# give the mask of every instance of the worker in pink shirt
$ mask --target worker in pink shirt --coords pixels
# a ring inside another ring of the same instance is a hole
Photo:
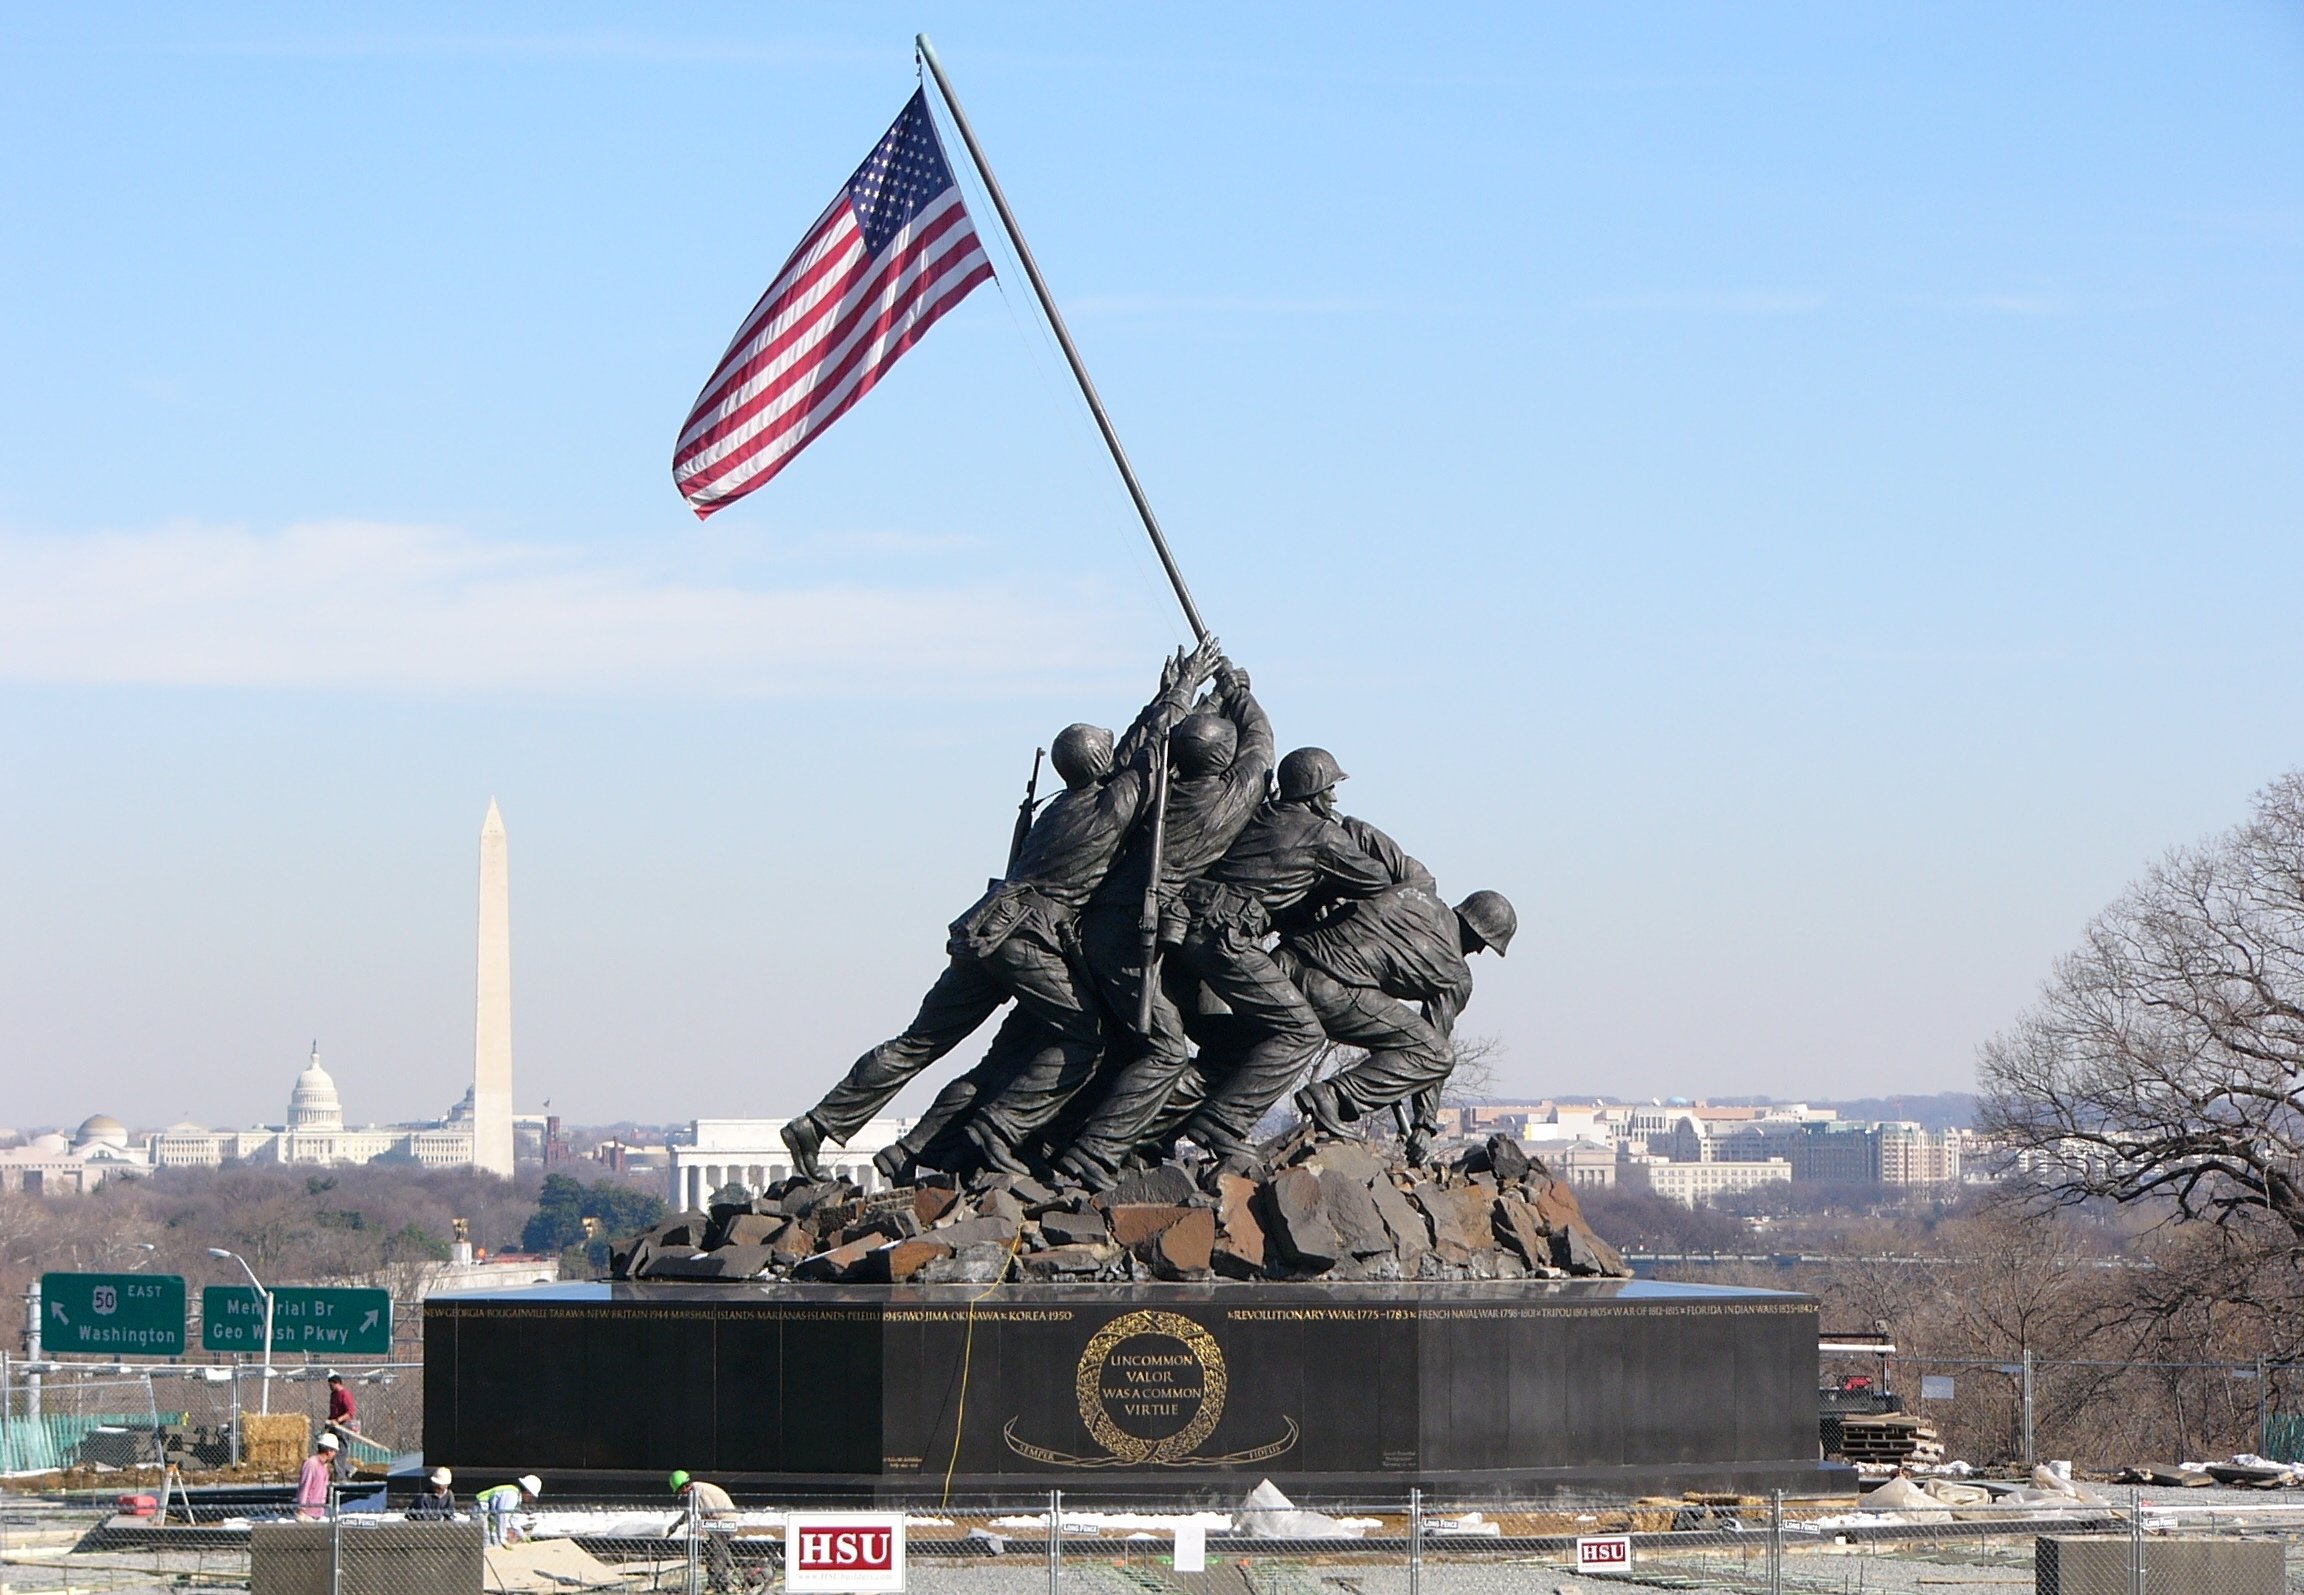
[[[326,1517],[335,1458],[341,1444],[334,1433],[323,1432],[315,1444],[313,1452],[302,1465],[296,1498],[297,1516],[304,1519],[320,1519]]]

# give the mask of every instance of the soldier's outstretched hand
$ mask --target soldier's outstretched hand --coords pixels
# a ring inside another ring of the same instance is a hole
[[[1215,636],[1211,635],[1203,638],[1192,652],[1188,668],[1195,685],[1204,682],[1215,672],[1223,658],[1220,641]]]

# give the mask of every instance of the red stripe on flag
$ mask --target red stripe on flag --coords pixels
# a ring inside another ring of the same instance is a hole
[[[684,497],[702,518],[767,482],[868,392],[937,319],[993,274],[918,96],[865,165],[813,225],[746,316],[691,408],[674,447],[673,476]],[[864,225],[883,243],[877,254],[863,253]],[[866,222],[860,222],[851,194],[867,195]]]
[[[914,301],[904,313],[915,318],[870,361],[852,390],[827,409],[809,409],[804,420],[806,434],[790,451],[726,496],[712,495],[694,506],[701,519],[775,477],[816,434],[828,427],[873,388],[897,358],[909,349],[947,310],[993,274],[989,262],[979,257],[952,291],[931,302]],[[893,309],[882,321],[883,331],[899,317]]]
[[[676,474],[688,492],[719,479],[734,461],[770,440],[813,407],[807,396],[843,374],[856,349],[871,346],[860,339],[868,316],[875,331],[911,300],[939,293],[939,281],[965,262],[983,259],[973,233],[957,239],[935,259],[928,258],[947,228],[939,226],[929,236],[890,254],[843,286],[838,300],[826,299],[824,312],[795,331],[795,340],[809,345],[792,364],[712,422],[676,458]],[[727,455],[699,465],[699,457],[733,439]],[[763,416],[771,417],[754,432],[744,431]]]
[[[707,391],[719,393],[706,426],[698,432],[694,423],[706,415],[707,406],[701,400],[674,460],[676,471],[774,405],[785,392],[814,380],[815,365],[807,358],[796,359],[757,391],[737,401],[734,396],[747,382],[766,372],[795,347],[813,341],[819,348],[839,345],[888,282],[928,256],[948,236],[968,227],[965,214],[956,203],[917,237],[885,255],[857,262],[840,282],[816,304],[811,314],[780,331],[772,341],[725,378],[717,372]],[[953,237],[948,253],[962,256],[978,243],[971,228],[963,237]],[[831,329],[816,336],[830,317]]]

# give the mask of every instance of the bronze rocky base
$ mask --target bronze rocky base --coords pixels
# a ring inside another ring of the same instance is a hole
[[[777,1279],[853,1283],[993,1283],[1003,1280],[1066,1281],[1430,1281],[1631,1276],[1619,1255],[1587,1227],[1573,1192],[1511,1138],[1499,1136],[1438,1167],[1410,1167],[1394,1148],[1298,1130],[1265,1147],[1261,1160],[1244,1172],[1174,1163],[1128,1173],[1100,1192],[989,1171],[960,1182],[930,1174],[914,1185],[866,1195],[845,1180],[786,1180],[750,1202],[682,1213],[616,1249],[613,1278],[687,1281]]]

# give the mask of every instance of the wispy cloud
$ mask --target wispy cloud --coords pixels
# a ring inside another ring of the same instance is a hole
[[[1747,315],[1773,315],[1807,313],[1821,309],[1828,303],[1825,294],[1809,292],[1698,290],[1595,296],[1578,301],[1578,307],[1585,310]]]
[[[1083,319],[1186,314],[1312,316],[1363,313],[1381,308],[1377,301],[1343,296],[1286,297],[1204,296],[1146,293],[1091,295],[1065,301],[1064,309],[1072,319]]]
[[[157,47],[169,53],[279,58],[588,59],[689,64],[804,65],[834,62],[886,62],[892,52],[796,43],[704,38],[674,39],[613,30],[515,34],[459,33],[363,33],[221,39],[174,39]]]
[[[815,586],[693,581],[646,573],[589,550],[483,540],[455,528],[349,521],[298,525],[276,532],[198,525],[70,538],[0,532],[0,680],[302,688],[454,695],[564,692],[789,697],[1049,691],[1112,667],[1112,616],[1093,595],[1034,591],[1002,580],[944,586],[824,582]]]

